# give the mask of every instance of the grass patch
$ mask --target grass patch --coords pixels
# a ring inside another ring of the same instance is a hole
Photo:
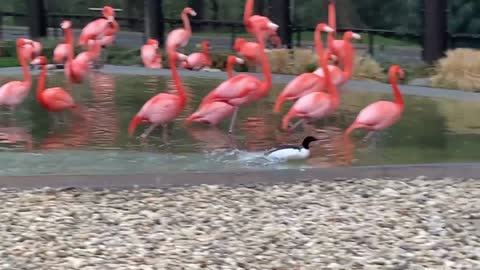
[[[469,91],[480,91],[480,50],[459,48],[461,49],[449,50],[446,56],[438,61],[435,67],[435,73],[431,78],[432,86],[466,90]]]
[[[10,67],[14,67],[19,66],[18,60],[14,57],[0,57],[0,68]]]

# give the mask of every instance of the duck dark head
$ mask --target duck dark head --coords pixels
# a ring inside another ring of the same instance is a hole
[[[311,142],[315,141],[319,140],[318,139],[312,136],[309,136],[305,137],[302,143],[302,147],[306,149],[309,149],[309,146]]]

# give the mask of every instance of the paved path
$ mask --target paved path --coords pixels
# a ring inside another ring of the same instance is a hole
[[[407,63],[413,63],[417,64],[421,63],[421,48],[417,47],[393,46],[389,46],[382,49],[380,46],[376,46],[375,51],[375,57],[381,61],[396,61],[400,64]],[[194,33],[191,39],[191,43],[195,44],[200,42],[205,39],[209,40],[211,45],[214,50],[225,51],[230,51],[232,46],[232,41],[230,36],[204,36],[200,33]],[[135,32],[121,31],[117,34],[116,43],[119,46],[127,48],[139,48],[143,44],[144,34],[141,32]],[[3,40],[13,40],[22,36],[28,36],[28,29],[25,27],[9,27],[3,27]],[[355,46],[361,53],[367,51],[367,46],[363,44]],[[302,41],[302,46],[312,47],[313,43],[310,41]],[[55,36],[55,29],[50,28],[48,30],[48,34],[51,38]],[[60,29],[56,29],[59,40],[62,36]],[[78,37],[80,30],[78,29],[74,29],[75,36]]]
[[[468,101],[480,101],[480,93],[475,93],[452,89],[445,89],[421,86],[401,85],[402,93],[406,95],[411,95],[435,98],[445,98]],[[170,69],[149,69],[137,66],[127,66],[105,65],[100,71],[111,74],[126,75],[143,75],[150,76],[154,75],[163,76],[171,76]],[[349,80],[344,87],[345,91],[364,92],[391,93],[391,86],[385,83],[374,81]],[[221,71],[201,71],[179,70],[180,76],[220,80],[224,80],[227,75]],[[18,66],[11,68],[0,68],[0,76],[20,76],[22,71]],[[281,74],[273,74],[272,79],[274,83],[285,84],[292,80],[296,76]],[[245,73],[261,78],[263,74],[257,73]],[[38,74],[37,69],[32,74]],[[63,72],[63,70],[57,70],[57,72]]]

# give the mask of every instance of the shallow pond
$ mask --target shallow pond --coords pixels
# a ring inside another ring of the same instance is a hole
[[[349,144],[341,140],[344,131],[364,106],[380,99],[392,99],[391,94],[362,93],[341,89],[341,107],[335,115],[324,121],[317,121],[314,126],[299,127],[294,133],[280,130],[280,120],[292,103],[285,104],[281,115],[272,114],[272,108],[275,98],[284,85],[275,85],[267,98],[240,109],[234,134],[229,136],[227,132],[229,118],[216,129],[202,124],[194,124],[185,129],[182,120],[195,109],[203,96],[221,81],[188,77],[182,77],[190,97],[187,107],[182,115],[168,127],[168,140],[163,142],[161,128],[156,129],[144,143],[127,135],[128,123],[145,102],[157,92],[173,89],[170,77],[109,75],[101,72],[94,72],[84,84],[75,86],[74,97],[83,108],[86,119],[82,120],[67,115],[64,124],[55,124],[54,120],[36,101],[33,93],[35,84],[27,101],[19,107],[13,118],[7,112],[1,115],[0,138],[0,175],[73,174],[119,174],[194,171],[254,170],[290,168],[329,167],[335,166],[480,161],[480,128],[477,124],[480,107],[474,102],[470,102],[409,96],[405,97],[406,108],[402,120],[393,127],[378,134],[367,142],[360,140],[366,133],[362,131],[355,132]],[[284,163],[275,163],[262,158],[261,152],[277,145],[288,143],[298,144],[307,135],[314,135],[323,139],[312,145],[312,156],[308,161]],[[47,81],[48,87],[64,85],[63,73],[50,72]],[[140,134],[147,125],[139,125],[136,135]],[[2,83],[13,78],[0,78]]]

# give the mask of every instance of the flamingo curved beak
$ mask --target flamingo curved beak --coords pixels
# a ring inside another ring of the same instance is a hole
[[[361,39],[361,35],[356,33],[353,33],[352,36],[354,39],[360,40]]]
[[[114,21],[114,17],[112,16],[108,16],[107,19],[108,22],[113,22]]]
[[[329,33],[334,32],[334,29],[329,26],[325,26],[324,29],[324,31]]]
[[[196,16],[198,14],[196,12],[192,10],[191,12],[190,10],[189,14],[192,16]]]
[[[403,79],[405,76],[405,72],[401,69],[399,69],[398,74],[399,78]]]
[[[235,58],[236,63],[241,64],[245,63],[245,62],[242,58],[236,57]]]
[[[274,31],[276,31],[279,27],[278,25],[272,22],[268,22],[267,25],[267,27]]]

